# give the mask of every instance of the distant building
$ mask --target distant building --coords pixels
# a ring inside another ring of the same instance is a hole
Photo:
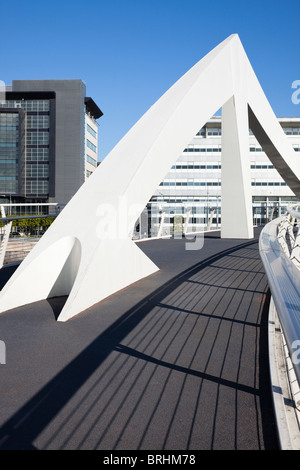
[[[209,225],[211,229],[221,228],[221,178],[222,128],[221,117],[214,116],[192,139],[167,174],[153,195],[147,207],[149,235],[156,236],[163,216],[163,234],[168,234],[173,232],[175,222],[179,220],[186,225],[188,231],[201,231]],[[286,184],[263,151],[256,139],[250,130],[249,135],[249,163],[251,170],[252,202],[253,208],[253,220],[255,224],[263,224],[274,217],[283,214],[288,204],[300,203],[290,188]],[[277,118],[295,151],[300,153],[300,118]],[[142,227],[142,233],[147,232]]]
[[[24,202],[33,203],[50,202],[67,203],[87,178],[97,168],[98,136],[98,120],[103,114],[91,97],[86,97],[86,86],[80,79],[72,80],[13,80],[12,86],[6,87],[5,95],[0,102],[0,202]]]

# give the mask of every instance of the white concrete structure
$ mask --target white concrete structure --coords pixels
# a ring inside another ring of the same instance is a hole
[[[222,171],[224,192],[223,201],[222,236],[251,238],[253,234],[251,206],[250,175],[245,159],[248,148],[249,114],[252,130],[269,157],[296,194],[299,194],[300,169],[294,151],[278,122],[259,84],[237,35],[232,35],[207,55],[169,89],[130,130],[76,194],[7,283],[0,295],[0,310],[5,311],[21,305],[54,296],[69,295],[59,318],[60,322],[65,321],[115,292],[156,271],[158,267],[142,253],[130,237],[134,223],[164,176],[192,137],[222,105],[224,113],[223,152],[227,160]],[[78,224],[78,215],[89,206],[89,213],[83,224]],[[240,181],[232,191],[232,174]],[[228,210],[235,203],[235,212]],[[111,179],[113,174],[114,185],[112,190]]]

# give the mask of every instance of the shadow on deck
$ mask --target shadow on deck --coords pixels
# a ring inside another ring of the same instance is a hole
[[[183,240],[150,241],[139,245],[161,268],[159,272],[114,295],[66,323],[56,323],[55,318],[62,298],[39,302],[0,315],[0,331],[7,348],[7,365],[1,366],[0,449],[41,449],[164,450],[247,450],[278,449],[270,386],[267,343],[267,322],[270,294],[258,250],[258,240],[223,240],[217,234],[207,236],[203,249],[196,252],[185,252]]]

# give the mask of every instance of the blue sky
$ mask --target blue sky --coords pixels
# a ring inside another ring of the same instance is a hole
[[[104,114],[100,121],[99,159],[102,160],[132,126],[165,91],[207,53],[232,33],[238,34],[259,80],[277,116],[300,117],[300,106],[292,103],[292,82],[300,79],[300,0],[283,1],[253,0],[249,2],[242,0],[121,0],[57,1],[16,0],[10,3],[0,0],[1,33],[2,41],[0,79],[9,85],[15,79],[80,78],[86,82],[88,96],[92,96]]]

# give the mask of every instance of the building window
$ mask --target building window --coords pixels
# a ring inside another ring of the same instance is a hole
[[[287,136],[288,135],[300,135],[300,127],[290,128],[286,127],[286,128],[284,127],[283,129]]]
[[[16,142],[0,142],[0,147],[18,147],[18,143]]]
[[[87,139],[87,146],[96,153],[97,151],[97,149],[95,145],[93,144]]]
[[[26,110],[27,111],[49,111],[50,109],[50,104],[49,100],[27,100],[21,99],[23,100],[10,100],[2,101],[2,103],[0,103],[0,107],[11,108],[21,108]]]
[[[48,129],[50,124],[49,123],[49,115],[27,115],[27,128],[30,129]]]
[[[49,159],[49,148],[27,148],[26,152],[27,154],[27,161],[48,161]]]
[[[49,185],[48,181],[27,181],[26,184],[26,188],[27,194],[40,194],[47,195],[49,191]]]
[[[19,117],[18,113],[1,112],[0,115],[0,192],[5,193],[16,193],[18,190],[18,164],[19,142]]]
[[[90,134],[95,138],[97,138],[97,134],[91,126],[90,127],[88,123],[87,125],[87,129]]]
[[[207,136],[220,136],[222,135],[221,128],[207,128]]]
[[[49,168],[48,164],[28,164],[26,168],[26,176],[29,177],[35,178],[40,177],[44,178],[49,176]]]
[[[28,132],[27,135],[27,144],[30,145],[49,145],[49,132],[47,131],[41,131],[35,132]]]
[[[97,161],[93,158],[88,155],[86,157],[88,163],[92,164],[93,166],[97,167]]]
[[[10,180],[4,179],[6,180],[0,180],[0,191],[1,193],[5,193],[12,194],[17,193],[18,189],[18,181],[16,180]]]

